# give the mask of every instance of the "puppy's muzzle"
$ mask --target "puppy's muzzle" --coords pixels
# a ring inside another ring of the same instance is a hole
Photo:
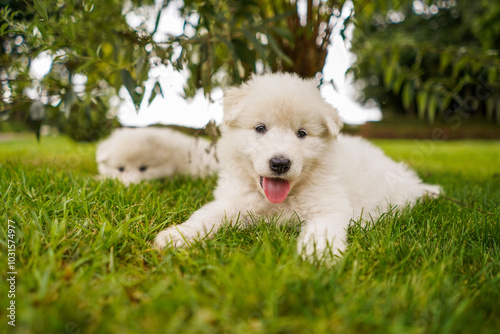
[[[269,160],[269,166],[272,171],[277,174],[283,174],[287,172],[289,170],[291,166],[291,162],[289,159],[282,157],[276,156],[278,157],[274,157]]]

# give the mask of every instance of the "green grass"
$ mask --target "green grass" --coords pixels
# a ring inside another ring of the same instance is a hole
[[[356,224],[350,228],[348,251],[334,267],[302,261],[295,251],[298,228],[261,223],[247,230],[225,227],[213,240],[184,249],[159,253],[150,247],[157,232],[169,225],[184,222],[192,212],[211,199],[215,178],[193,180],[186,177],[177,177],[167,182],[158,181],[126,187],[114,181],[95,181],[94,144],[74,144],[65,138],[44,138],[39,146],[31,137],[0,142],[0,215],[2,222],[0,237],[2,282],[7,278],[7,221],[15,221],[17,283],[16,288],[16,331],[23,333],[307,333],[497,333],[500,325],[500,142],[376,141],[388,154],[411,164],[427,182],[442,184],[447,195],[489,214],[441,199],[419,203],[414,210],[388,214],[370,229]],[[9,301],[6,284],[0,284],[1,332],[12,331],[5,314]]]

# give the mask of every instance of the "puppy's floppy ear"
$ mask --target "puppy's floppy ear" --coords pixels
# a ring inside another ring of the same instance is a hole
[[[236,116],[241,110],[241,106],[240,102],[244,99],[247,94],[246,85],[238,87],[229,88],[224,91],[223,108],[223,123],[228,126],[236,117]]]
[[[325,115],[326,121],[325,119],[327,129],[330,135],[331,135],[336,138],[338,136],[343,125],[343,123],[336,108],[335,108],[329,104],[325,101]]]

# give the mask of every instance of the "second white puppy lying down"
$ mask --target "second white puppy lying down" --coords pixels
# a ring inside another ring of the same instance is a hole
[[[218,164],[215,154],[215,149],[208,140],[193,137],[171,129],[150,127],[146,128],[121,128],[114,131],[110,137],[99,144],[96,154],[99,172],[103,177],[116,178],[125,184],[136,183],[146,180],[168,177],[178,174],[184,174],[203,177],[215,173],[218,169]]]

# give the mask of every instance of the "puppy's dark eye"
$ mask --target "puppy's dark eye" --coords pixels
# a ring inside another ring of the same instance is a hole
[[[306,133],[305,129],[299,129],[297,132],[297,137],[302,138],[306,136],[307,136],[307,131]]]
[[[149,168],[146,166],[140,166],[139,169],[140,172],[144,172]]]
[[[125,167],[121,167],[123,166],[117,168],[119,172],[123,172],[125,169]]]
[[[265,133],[267,130],[266,126],[263,124],[258,124],[255,128],[256,132],[261,133]]]

